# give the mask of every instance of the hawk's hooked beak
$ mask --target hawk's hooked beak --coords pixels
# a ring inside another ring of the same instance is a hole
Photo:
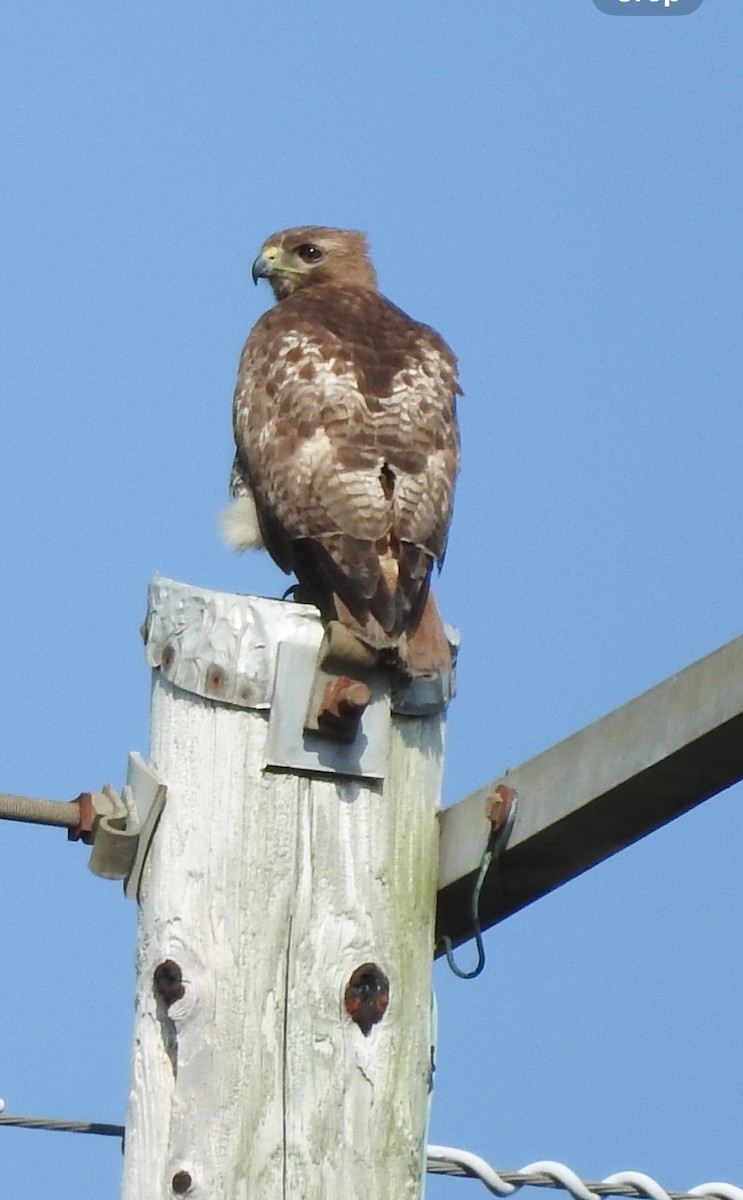
[[[270,278],[277,255],[276,250],[271,249],[268,251],[262,251],[256,258],[252,266],[251,273],[254,284],[256,284],[260,278]]]

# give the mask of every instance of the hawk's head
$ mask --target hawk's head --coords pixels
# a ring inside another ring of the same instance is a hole
[[[319,283],[334,283],[357,286],[377,291],[377,283],[374,268],[369,259],[365,233],[318,226],[292,228],[275,234],[267,239],[252,267],[252,275],[255,282],[260,278],[268,279],[278,301],[301,288]]]

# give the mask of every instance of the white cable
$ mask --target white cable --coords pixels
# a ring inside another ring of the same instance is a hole
[[[724,1182],[709,1182],[690,1189],[689,1194],[693,1196],[701,1196],[720,1197],[724,1200],[743,1200],[743,1188]]]
[[[640,1172],[630,1170],[615,1173],[605,1178],[602,1182],[610,1184],[614,1183],[635,1188],[640,1195],[644,1194],[651,1200],[670,1200],[668,1193],[658,1182],[648,1175]]]
[[[606,1194],[627,1195],[632,1193],[647,1200],[686,1200],[691,1197],[708,1197],[717,1200],[743,1200],[743,1188],[725,1182],[711,1182],[700,1184],[684,1193],[669,1192],[650,1176],[639,1171],[624,1171],[616,1173],[590,1185],[566,1165],[552,1160],[539,1160],[526,1165],[518,1171],[498,1173],[485,1159],[471,1152],[459,1148],[431,1145],[427,1149],[428,1171],[453,1175],[464,1174],[478,1178],[492,1193],[502,1197],[508,1196],[521,1187],[528,1185],[558,1187],[564,1189],[576,1200],[598,1200]]]
[[[427,1149],[427,1157],[429,1162],[451,1163],[480,1179],[491,1192],[500,1196],[508,1196],[516,1190],[516,1186],[508,1183],[500,1177],[493,1167],[482,1158],[471,1152],[464,1150],[445,1146],[429,1145]]]
[[[529,1164],[519,1170],[518,1174],[526,1176],[545,1175],[553,1179],[558,1187],[562,1187],[578,1200],[598,1200],[596,1193],[592,1192],[572,1169],[561,1163],[551,1160],[540,1160]]]

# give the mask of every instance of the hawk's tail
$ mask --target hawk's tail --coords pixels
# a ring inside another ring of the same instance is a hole
[[[370,614],[360,619],[354,616],[338,595],[333,596],[338,619],[365,644],[378,651],[401,670],[406,675],[412,678],[431,678],[451,669],[452,661],[451,651],[433,595],[429,589],[419,620],[414,629],[397,635],[386,632],[376,618]]]
[[[429,589],[420,619],[416,627],[412,632],[403,634],[397,649],[397,653],[406,674],[413,678],[422,677],[433,677],[452,668],[452,653],[432,591]]]

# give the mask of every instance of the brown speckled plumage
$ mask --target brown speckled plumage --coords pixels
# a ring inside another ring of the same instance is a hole
[[[237,450],[232,479],[233,495],[253,494],[264,544],[283,571],[293,572],[327,619],[338,615],[372,646],[395,651],[409,674],[431,674],[442,667],[441,635],[436,637],[436,652],[412,654],[407,651],[424,613],[432,567],[444,557],[459,453],[455,401],[458,390],[455,356],[434,330],[411,319],[379,293],[361,233],[305,226],[269,237],[253,270],[270,280],[279,302],[254,325],[242,352],[234,401],[234,428]]]

